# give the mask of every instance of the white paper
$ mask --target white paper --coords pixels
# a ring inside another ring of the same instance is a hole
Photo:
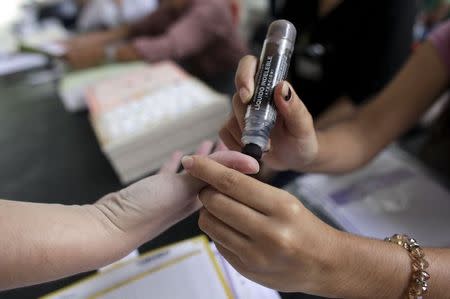
[[[111,264],[101,268],[97,271],[104,272],[108,271],[123,264],[139,257],[139,252],[137,249],[133,251],[125,257]]]
[[[201,237],[188,240],[143,256],[125,264],[120,265],[66,289],[42,298],[51,299],[86,299],[91,298],[106,299],[121,298],[132,299],[145,298],[168,299],[228,299],[233,298],[221,272],[205,237]]]
[[[18,42],[16,37],[9,26],[1,26],[0,24],[0,57],[7,55],[9,55],[17,51],[18,47]]]
[[[61,99],[66,110],[70,112],[76,112],[86,109],[86,105],[85,94],[88,88],[97,83],[106,79],[125,74],[132,71],[146,66],[146,63],[134,62],[135,63],[112,64],[74,72],[65,75],[58,85],[58,92]]]
[[[315,175],[306,175],[297,180],[297,191],[301,198],[323,210],[344,229],[353,233],[382,239],[395,233],[406,233],[417,239],[425,246],[450,246],[450,194],[448,190],[434,181],[420,165],[410,157],[407,157],[397,149],[389,149],[378,156],[372,163],[360,170],[348,175],[337,176]]]
[[[236,299],[281,299],[280,295],[277,291],[270,289],[250,280],[243,276],[232,267],[223,257],[218,251],[214,243],[211,243],[211,247],[217,259],[227,281],[235,298]]]
[[[45,23],[41,26],[32,31],[25,34],[20,38],[20,43],[24,46],[44,53],[49,55],[58,57],[64,55],[67,50],[63,43],[66,39],[70,36],[68,31],[57,21],[51,21]]]
[[[43,55],[39,54],[29,54],[18,54],[1,58],[0,59],[0,76],[10,75],[29,70],[45,66],[49,60]]]
[[[103,269],[99,274],[42,298],[41,299],[132,299],[150,298],[155,299],[255,299],[282,299],[277,291],[267,288],[247,279],[237,272],[219,253],[213,243],[208,243],[206,237],[198,237],[163,248],[133,259],[114,264],[107,269]]]

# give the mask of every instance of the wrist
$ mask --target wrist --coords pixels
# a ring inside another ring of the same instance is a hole
[[[324,160],[324,153],[322,149],[323,147],[321,146],[323,137],[322,132],[318,131],[314,131],[314,147],[311,151],[310,157],[307,161],[303,161],[299,170],[297,171],[306,172],[316,172],[320,171],[321,165],[323,164]],[[299,149],[299,155],[303,154],[304,150],[301,146]]]
[[[350,237],[344,232],[339,231],[337,234],[338,243],[334,249],[334,253],[331,257],[330,264],[330,271],[326,278],[328,288],[327,295],[334,298],[347,298],[351,292],[355,283],[353,280],[352,275],[348,275],[353,272],[355,265],[352,261],[353,257],[350,255],[355,254],[355,249],[358,245],[355,239]]]
[[[123,193],[128,189],[124,189],[120,191],[107,194],[94,204],[87,207],[104,230],[106,235],[117,237],[124,237],[125,244],[131,243],[130,248],[139,246],[139,241],[142,240],[144,234],[143,232],[146,228],[146,224],[139,208],[134,206],[131,200],[128,198],[129,194]]]
[[[339,245],[336,249],[332,270],[328,279],[330,295],[334,297],[345,298],[371,298],[375,297],[386,298],[402,298],[408,285],[411,270],[409,258],[402,248],[394,244],[390,244],[384,241],[355,236],[344,232],[340,232]]]
[[[92,230],[96,232],[91,235],[95,238],[92,240],[87,240],[86,247],[92,248],[93,257],[101,253],[101,258],[97,259],[98,264],[93,269],[99,268],[109,264],[122,258],[138,247],[141,243],[135,235],[122,227],[118,220],[120,217],[115,210],[111,208],[110,201],[117,200],[116,193],[112,193],[105,196],[99,201],[91,205],[81,206],[84,210],[85,215],[90,215],[93,220],[90,226]]]
[[[159,174],[142,180],[119,191],[106,195],[93,206],[99,214],[100,221],[106,226],[107,230],[115,234],[121,234],[126,236],[127,240],[136,247],[156,236],[177,222],[183,219],[198,209],[198,202],[195,197],[205,184],[193,178],[187,174]]]
[[[342,249],[352,244],[343,244],[349,242],[348,238],[343,237],[344,233],[328,226],[330,233],[324,234],[322,245],[317,246],[317,250],[314,251],[315,257],[314,263],[320,265],[319,269],[316,273],[315,277],[311,277],[311,285],[308,291],[312,294],[333,298],[348,298],[341,295],[347,292],[346,291],[348,281],[344,278],[344,274],[351,271],[348,264],[344,261],[347,257],[347,251]],[[342,269],[345,267],[345,271]]]
[[[112,30],[111,30],[109,36],[108,34],[108,38],[107,42],[112,42],[125,39],[129,37],[131,32],[131,27],[128,25],[124,25]]]

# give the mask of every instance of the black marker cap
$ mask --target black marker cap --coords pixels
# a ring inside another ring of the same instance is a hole
[[[257,145],[253,143],[248,143],[250,144],[245,145],[243,149],[242,148],[242,153],[250,156],[254,158],[255,158],[259,163],[262,156],[263,152],[260,146]]]

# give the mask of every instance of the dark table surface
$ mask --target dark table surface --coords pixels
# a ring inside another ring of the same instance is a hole
[[[21,78],[12,78],[0,81],[0,198],[21,201],[28,201],[44,203],[79,204],[92,203],[106,193],[120,189],[121,185],[98,145],[85,113],[70,114],[65,111],[57,95],[55,86],[51,84],[33,86],[23,83]],[[193,215],[138,249],[142,252],[201,234],[197,224],[197,215]],[[66,286],[90,274],[86,273],[53,282],[4,292],[0,292],[0,299],[19,299],[36,298]],[[318,298],[313,296],[297,294],[282,294],[283,298],[293,299],[302,298]]]

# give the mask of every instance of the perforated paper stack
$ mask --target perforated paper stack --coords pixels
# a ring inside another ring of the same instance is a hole
[[[147,64],[143,62],[133,62],[131,63],[125,63],[109,64],[95,67],[83,70],[74,71],[64,75],[63,79],[58,83],[58,94],[65,108],[69,112],[76,112],[86,110],[86,91],[91,87],[100,82],[116,77],[123,76],[136,70],[147,66]]]
[[[218,131],[229,113],[229,99],[225,96],[214,91],[200,81],[190,76],[173,63],[169,62],[162,62],[137,69],[125,75],[101,82],[90,88],[87,93],[87,102],[91,117],[92,124],[102,149],[112,164],[120,179],[124,183],[130,182],[157,170],[173,151],[180,150],[186,153],[192,152],[203,139],[216,139]]]

